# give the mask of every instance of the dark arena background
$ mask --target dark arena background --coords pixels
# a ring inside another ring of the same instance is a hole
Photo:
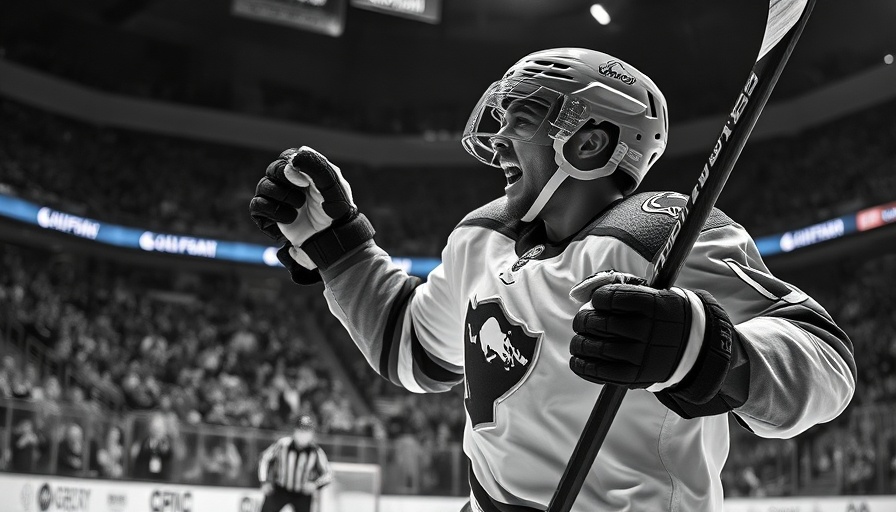
[[[463,385],[439,395],[413,395],[374,374],[321,297],[322,286],[296,287],[247,213],[248,204],[266,167],[284,148],[309,145],[342,168],[359,206],[377,228],[377,240],[408,272],[423,277],[437,264],[447,236],[466,213],[503,194],[504,175],[469,158],[459,143],[465,120],[484,89],[521,56],[546,47],[575,46],[601,50],[634,63],[655,80],[668,99],[671,120],[668,150],[640,188],[690,191],[759,48],[768,2],[605,0],[599,9],[582,0],[8,0],[0,9],[0,511],[137,512],[259,511],[261,500],[256,470],[261,452],[307,414],[318,422],[318,440],[332,461],[337,478],[321,498],[321,511],[458,511],[470,495],[463,447]],[[858,371],[856,395],[843,415],[789,440],[763,440],[732,423],[730,455],[722,473],[728,511],[896,511],[896,131],[896,3],[887,0],[820,1],[717,205],[753,234],[770,270],[817,298],[854,341]],[[141,447],[160,441],[171,448],[160,472],[141,467]]]

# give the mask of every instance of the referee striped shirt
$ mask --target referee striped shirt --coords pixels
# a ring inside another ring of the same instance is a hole
[[[297,447],[291,437],[284,437],[273,444],[262,453],[259,464],[258,474],[260,482],[268,482],[289,492],[302,492],[303,486],[310,483],[319,488],[329,484],[333,478],[333,474],[324,451],[314,443],[303,447]]]

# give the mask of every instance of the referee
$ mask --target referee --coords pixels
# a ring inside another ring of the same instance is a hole
[[[258,475],[264,497],[261,512],[279,512],[287,505],[291,505],[295,512],[311,512],[321,488],[332,482],[333,475],[325,453],[314,441],[315,423],[309,416],[302,416],[291,435],[278,440],[262,453],[259,464]]]

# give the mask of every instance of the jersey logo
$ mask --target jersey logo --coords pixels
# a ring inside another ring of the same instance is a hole
[[[674,192],[660,192],[650,197],[642,204],[641,208],[645,213],[664,214],[673,218],[677,218],[681,210],[687,202],[687,196]]]
[[[539,244],[524,253],[519,259],[511,268],[512,271],[517,271],[527,264],[531,260],[536,258],[544,252],[545,247],[543,244]]]
[[[509,269],[502,271],[499,275],[499,279],[506,285],[510,285],[515,283],[515,273],[524,267],[530,260],[535,259],[543,253],[545,249],[545,247],[542,243],[525,252]]]
[[[469,304],[465,321],[465,378],[466,388],[465,405],[474,429],[492,428],[496,426],[495,420],[497,406],[517,389],[531,372],[540,347],[540,335],[531,332],[521,322],[511,318],[506,312],[501,299],[497,297],[478,301],[474,295]]]
[[[768,274],[741,264],[733,259],[727,258],[723,260],[738,277],[763,296],[772,301],[782,301],[791,304],[798,304],[808,299],[808,296],[800,290],[796,289]]]

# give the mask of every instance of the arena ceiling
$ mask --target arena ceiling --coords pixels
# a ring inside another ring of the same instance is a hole
[[[341,98],[366,99],[373,103],[406,103],[412,108],[430,105],[473,105],[481,91],[519,57],[545,47],[578,46],[598,49],[630,61],[653,78],[666,92],[673,121],[727,109],[750,67],[762,36],[767,4],[764,0],[602,0],[613,19],[609,26],[599,26],[588,13],[589,0],[444,0],[440,23],[434,25],[348,7],[343,35],[337,38],[235,17],[230,12],[230,0],[48,0],[39,2],[11,1],[0,5],[0,29],[9,41],[31,40],[33,44],[77,46],[80,38],[107,41],[109,52],[98,52],[95,44],[85,46],[85,59],[104,60],[112,72],[127,56],[111,50],[121,40],[137,37],[159,42],[189,57],[189,66],[207,74],[259,80],[310,91],[338,102]],[[781,97],[822,84],[843,74],[882,64],[885,53],[896,53],[896,2],[890,0],[820,1],[775,94]]]

